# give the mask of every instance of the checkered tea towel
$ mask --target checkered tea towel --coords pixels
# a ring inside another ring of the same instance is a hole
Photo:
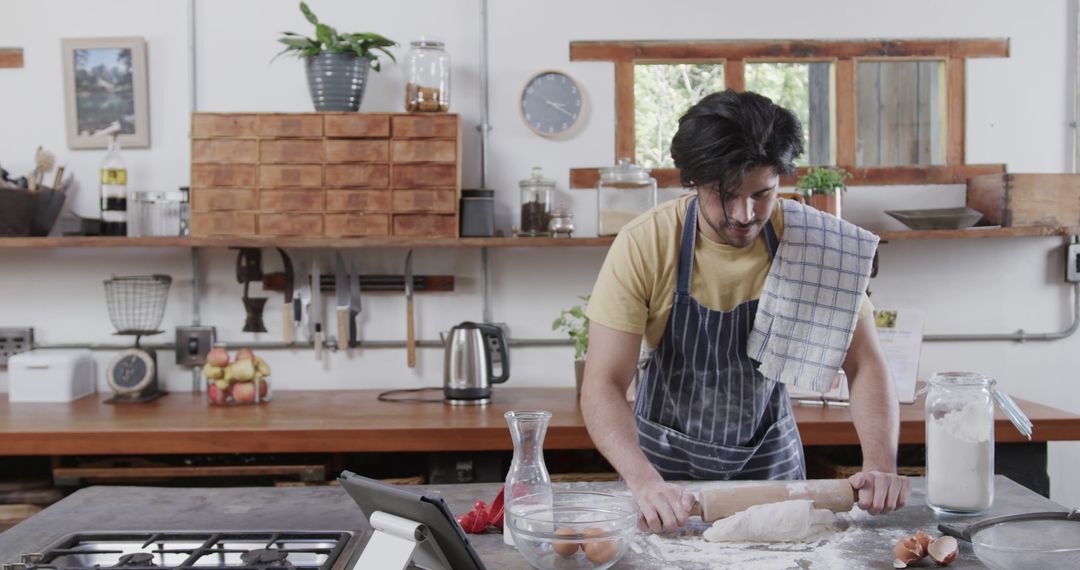
[[[821,392],[828,390],[845,357],[853,335],[863,294],[867,288],[874,254],[879,240],[877,236],[855,225],[791,200],[783,200],[784,230],[778,250],[768,273],[748,342],[747,354],[760,363],[759,370],[765,377],[801,388]]]

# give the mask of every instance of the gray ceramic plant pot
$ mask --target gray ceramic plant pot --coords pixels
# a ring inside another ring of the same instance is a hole
[[[366,87],[370,61],[354,54],[334,53],[323,53],[305,59],[305,67],[311,97],[316,111],[358,111]]]

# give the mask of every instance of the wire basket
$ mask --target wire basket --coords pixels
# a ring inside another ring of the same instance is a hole
[[[115,277],[104,282],[108,312],[113,325],[121,335],[147,335],[161,332],[158,328],[163,318],[169,288],[172,280],[170,276],[156,274],[137,276]]]

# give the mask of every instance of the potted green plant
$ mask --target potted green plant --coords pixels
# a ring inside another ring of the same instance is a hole
[[[584,372],[585,358],[588,346],[589,320],[582,305],[575,305],[570,308],[562,310],[558,318],[556,318],[552,325],[553,330],[566,332],[573,341],[575,350],[575,374],[577,391],[580,396]],[[577,297],[586,303],[589,299],[589,295]]]
[[[339,33],[335,28],[320,22],[305,2],[300,2],[300,10],[308,21],[315,26],[315,37],[311,38],[291,32],[282,32],[285,36],[277,40],[287,47],[277,55],[288,53],[304,59],[310,94],[317,111],[358,111],[367,83],[368,68],[380,71],[379,51],[395,62],[395,57],[387,48],[398,45],[394,41],[375,33]]]
[[[837,217],[841,217],[841,193],[847,190],[845,180],[853,176],[841,167],[811,167],[806,174],[797,179],[796,188],[807,200],[810,205],[822,211],[829,212]]]

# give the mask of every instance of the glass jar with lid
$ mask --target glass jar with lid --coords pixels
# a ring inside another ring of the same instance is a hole
[[[994,427],[995,398],[993,392],[994,380],[984,375],[970,372],[944,372],[934,374],[928,381],[925,408],[926,438],[927,504],[938,513],[973,514],[985,511],[992,505],[994,497]]]
[[[573,213],[565,205],[561,204],[552,211],[548,229],[553,237],[571,237],[575,229],[573,218]]]
[[[405,107],[406,112],[447,112],[450,104],[450,59],[441,41],[422,38],[416,41],[411,42],[409,51],[406,56],[404,69],[406,74]]]
[[[542,169],[538,167],[533,167],[530,178],[519,181],[521,202],[521,217],[518,235],[530,237],[550,236],[549,224],[551,219],[551,211],[555,182],[543,177]]]
[[[598,214],[598,236],[615,236],[623,226],[641,214],[656,206],[657,200],[657,184],[655,179],[650,176],[648,170],[630,162],[630,158],[621,158],[615,167],[600,168],[600,179],[597,186]]]

